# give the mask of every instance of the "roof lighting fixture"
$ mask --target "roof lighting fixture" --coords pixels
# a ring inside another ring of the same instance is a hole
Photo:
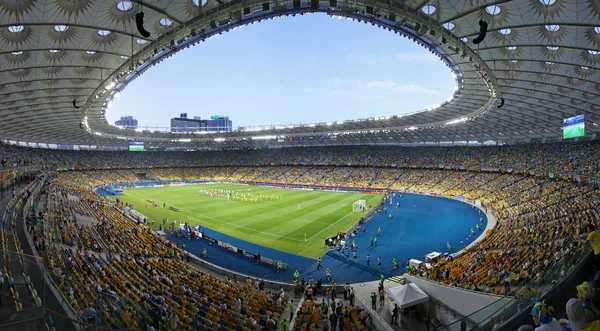
[[[583,70],[589,70],[589,67],[585,66],[584,66],[579,67]]]
[[[468,38],[464,37],[460,39],[463,43],[467,43],[468,42]]]
[[[600,26],[596,26],[598,27],[594,27],[594,29],[595,33],[600,35]]]
[[[10,53],[15,56],[19,56],[23,54],[23,51],[17,51]]]
[[[9,26],[7,29],[12,33],[17,34],[23,31],[24,30],[24,26],[20,25],[15,25],[17,26]]]
[[[508,61],[511,63],[516,63],[519,61],[515,59],[513,59]]]
[[[166,27],[170,27],[173,23],[170,19],[166,18],[162,18],[159,22],[162,26]]]
[[[111,32],[107,30],[100,30],[96,33],[99,33],[97,34],[103,37],[105,37],[111,34]]]
[[[550,25],[545,25],[545,29],[550,32],[556,32],[560,29],[560,25],[554,24],[548,24]]]
[[[506,46],[505,48],[509,51],[514,51],[518,48],[515,46]]]
[[[555,0],[539,0],[540,2],[541,3],[546,6],[550,6],[554,4],[557,1]]]
[[[489,15],[494,16],[495,16],[501,13],[501,8],[498,6],[496,5],[486,6],[485,10]]]
[[[590,50],[586,51],[591,55],[594,56],[598,56],[596,55],[600,54],[600,51],[594,50]]]
[[[56,49],[52,49],[48,51],[51,53],[58,53],[61,51]]]
[[[423,13],[428,14],[426,15],[430,15],[436,12],[436,7],[432,5],[426,5],[421,9]]]
[[[503,29],[499,29],[498,32],[499,33],[503,35],[507,35],[511,34],[512,30],[509,28],[505,28]]]
[[[450,31],[451,29],[452,31],[455,27],[454,23],[450,22],[446,22],[448,23],[443,24],[443,27]]]
[[[141,39],[137,39],[136,42],[137,44],[142,45],[147,43],[147,40]]]
[[[129,58],[130,57],[122,55],[121,57],[120,55],[120,58],[125,60]]]
[[[117,7],[117,9],[123,12],[126,12],[130,10],[133,6],[133,4],[129,1],[121,1],[116,5]]]
[[[556,46],[548,46],[546,47],[549,51],[553,51],[553,52],[558,50],[560,48]]]
[[[545,64],[548,65],[553,65],[556,63],[551,61],[546,61]]]
[[[86,54],[91,55],[97,54],[96,53],[96,51],[86,51]]]
[[[58,32],[64,32],[69,29],[69,26],[65,25],[55,25],[54,28],[55,31]]]

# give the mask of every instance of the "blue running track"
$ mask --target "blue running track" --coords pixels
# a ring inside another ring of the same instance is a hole
[[[330,269],[334,280],[339,283],[355,283],[379,279],[380,273],[377,264],[379,256],[382,261],[381,271],[385,277],[402,274],[409,258],[422,260],[426,254],[435,251],[447,253],[447,241],[455,251],[467,246],[482,233],[475,228],[478,223],[483,230],[487,224],[487,217],[477,209],[468,204],[450,199],[412,194],[403,194],[401,198],[397,197],[391,202],[384,205],[387,209],[387,214],[376,214],[366,225],[366,233],[361,229],[356,237],[349,240],[349,245],[353,240],[358,248],[356,262],[351,251],[347,262],[344,252],[340,255],[335,251],[328,252],[322,259],[322,269],[318,270],[316,260],[264,247],[205,228],[205,234],[216,239],[255,253],[260,252],[262,256],[275,260],[282,260],[290,266],[288,271],[278,274],[274,268],[262,263],[257,265],[254,260],[249,259],[243,255],[231,252],[202,240],[191,242],[187,239],[177,238],[169,234],[167,239],[179,243],[185,243],[187,251],[199,257],[206,246],[207,252],[206,260],[214,264],[255,277],[279,281],[292,281],[294,270],[299,270],[302,278],[325,279],[325,267]],[[398,261],[399,269],[395,270],[392,264],[393,257]],[[370,240],[377,236],[377,245],[371,245]],[[370,256],[370,266],[366,264],[366,254]],[[395,207],[398,202],[400,205],[397,211]],[[482,217],[484,224],[479,224]],[[471,229],[476,233],[471,236]],[[377,233],[380,228],[383,234]]]

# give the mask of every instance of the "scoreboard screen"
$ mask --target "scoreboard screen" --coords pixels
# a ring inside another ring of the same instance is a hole
[[[581,137],[585,135],[585,115],[579,115],[574,117],[568,118],[563,120],[563,139],[567,139],[572,138]]]
[[[130,142],[129,145],[129,151],[145,151],[144,144],[144,142]]]

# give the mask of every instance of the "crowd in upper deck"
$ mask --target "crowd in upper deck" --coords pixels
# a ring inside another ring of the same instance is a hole
[[[81,151],[47,150],[0,145],[0,166],[5,167],[31,164],[49,169],[68,167],[79,169],[170,167],[191,167],[231,165],[311,164],[353,164],[408,167],[413,166],[421,167],[428,166],[438,167],[442,165],[446,166],[472,168],[509,168],[517,170],[533,170],[541,172],[568,173],[593,176],[600,174],[600,141],[583,142],[470,147],[448,147],[434,146],[428,147],[360,146],[308,147],[250,150],[207,151],[189,152],[134,152]]]

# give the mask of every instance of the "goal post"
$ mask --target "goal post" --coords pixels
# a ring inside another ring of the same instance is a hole
[[[361,212],[366,210],[366,200],[358,200],[353,203],[353,212]]]

